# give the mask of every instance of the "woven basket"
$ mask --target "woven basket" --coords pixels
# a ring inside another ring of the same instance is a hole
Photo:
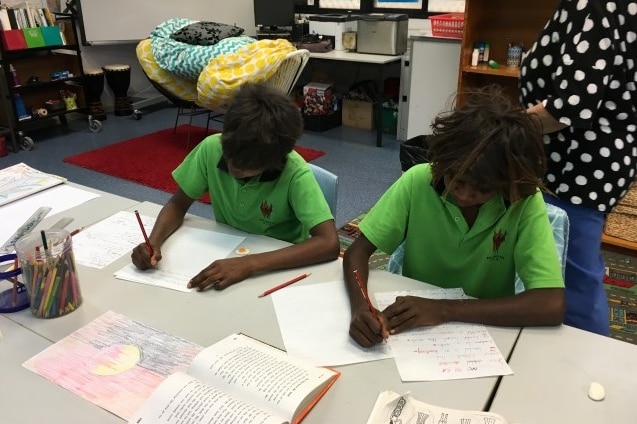
[[[604,231],[608,235],[633,242],[637,242],[637,182],[631,188],[615,207],[607,216]]]

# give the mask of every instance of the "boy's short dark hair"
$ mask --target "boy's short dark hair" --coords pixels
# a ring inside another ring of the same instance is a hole
[[[536,117],[526,113],[522,107],[512,103],[497,85],[463,93],[464,102],[451,111],[437,116],[432,123],[433,134],[427,138],[434,181],[438,182],[446,175],[451,177],[451,187],[446,188],[451,191],[456,183],[466,183],[482,191],[494,191],[512,202],[535,193],[538,188],[543,189],[542,179],[547,168],[540,123]]]
[[[223,130],[221,137],[223,153],[225,158],[232,161],[233,166],[242,169],[282,169],[285,163],[286,155],[291,151],[303,132],[303,121],[300,111],[289,97],[278,89],[261,84],[248,83],[243,85],[234,96],[224,117]]]

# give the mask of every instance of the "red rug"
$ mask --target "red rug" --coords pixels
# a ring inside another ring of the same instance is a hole
[[[171,173],[181,162],[188,152],[201,140],[206,137],[205,128],[192,126],[190,130],[189,144],[187,140],[189,125],[185,124],[177,127],[176,133],[170,128],[76,155],[62,159],[65,162],[171,193],[176,192],[177,186],[172,178]],[[321,151],[303,147],[296,145],[295,150],[308,162],[325,154]],[[206,195],[201,201],[210,202]],[[209,133],[217,132],[211,129]]]

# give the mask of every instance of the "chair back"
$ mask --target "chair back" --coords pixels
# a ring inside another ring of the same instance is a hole
[[[557,206],[547,203],[546,206],[548,217],[552,228],[557,250],[559,260],[562,270],[562,278],[565,279],[565,271],[567,259],[567,251],[569,236],[569,221],[567,213],[565,210]],[[515,294],[522,293],[525,289],[523,283],[516,273],[515,286]]]
[[[299,49],[289,53],[281,63],[272,77],[267,80],[265,84],[278,89],[288,95],[294,87],[297,81],[309,60],[310,52],[305,49]]]
[[[338,186],[338,177],[333,173],[309,162],[308,165],[312,171],[325,198],[329,206],[331,212],[334,217],[336,217],[337,198]]]
[[[547,213],[552,229],[556,245],[559,260],[562,270],[562,277],[565,278],[565,270],[567,258],[567,251],[569,235],[569,222],[567,213],[563,209],[551,204],[546,204]],[[405,245],[404,240],[391,255],[387,266],[387,270],[395,274],[402,275],[402,269]],[[525,290],[524,285],[520,278],[516,273],[515,280],[515,294],[519,294]]]

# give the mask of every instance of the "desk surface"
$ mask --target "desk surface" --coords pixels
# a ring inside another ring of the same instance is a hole
[[[490,410],[504,415],[509,422],[553,424],[575,423],[580,424],[615,423],[635,422],[637,415],[637,404],[634,397],[637,392],[637,346],[563,325],[557,328],[524,328],[509,362],[515,374],[503,377]],[[606,389],[606,399],[598,403],[588,398],[587,393],[592,381],[600,382]]]
[[[115,279],[113,273],[129,262],[130,258],[126,255],[102,270],[77,266],[84,303],[73,313],[51,320],[37,319],[27,310],[5,316],[22,326],[20,331],[7,331],[4,338],[25,346],[23,352],[0,362],[0,374],[14,380],[31,373],[22,367],[21,363],[44,348],[47,344],[61,339],[109,310],[117,312],[166,332],[205,346],[212,344],[233,332],[243,332],[280,348],[284,347],[271,297],[257,298],[257,294],[299,274],[299,270],[288,270],[257,276],[220,292],[213,291],[184,293]],[[303,423],[361,423],[366,421],[378,394],[381,390],[409,391],[418,399],[443,406],[465,409],[483,409],[497,381],[496,377],[453,381],[402,383],[394,363],[391,359],[339,367],[343,375],[305,419]],[[25,392],[3,390],[2,404],[16,406],[0,408],[0,422],[41,422],[44,408],[48,422],[85,423],[90,416],[91,422],[102,423],[123,422],[110,414],[36,375],[29,375],[27,381],[39,380],[37,384],[29,385],[29,396],[39,399],[43,408],[29,408],[23,400]],[[370,286],[371,291],[399,290],[421,288],[423,283],[380,271],[373,271]],[[299,284],[307,284],[340,280],[342,276],[341,260],[304,268],[313,275]],[[518,333],[518,329],[489,328],[493,338],[505,356],[510,352]],[[285,243],[262,236],[249,235],[244,245],[254,253],[282,247]],[[238,231],[199,217],[189,216],[185,225],[233,233]],[[128,209],[139,209],[141,214],[156,215],[161,205],[143,203],[136,204]],[[73,408],[79,403],[83,412],[67,416],[63,404]],[[77,211],[76,220],[81,221],[94,212],[84,209]],[[0,341],[1,351],[12,350],[4,341]]]
[[[320,53],[310,52],[310,59],[320,59],[342,61],[347,61],[363,63],[380,64],[385,64],[400,61],[402,56],[400,55],[389,55],[369,54],[352,52],[341,50],[334,50],[324,53]]]

